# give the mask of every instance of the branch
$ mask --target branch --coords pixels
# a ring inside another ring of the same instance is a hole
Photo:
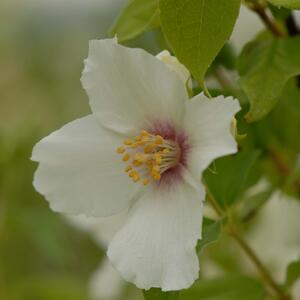
[[[283,37],[286,35],[284,31],[279,27],[274,18],[270,12],[266,10],[267,6],[262,3],[261,1],[255,0],[244,0],[244,4],[258,15],[262,21],[266,26],[273,34],[274,35],[278,37]]]
[[[278,299],[283,300],[291,300],[290,296],[284,292],[272,277],[267,269],[258,257],[253,250],[242,237],[238,231],[232,219],[228,223],[228,232],[231,237],[236,240],[236,241],[243,250],[248,257],[256,267],[262,278],[268,287],[270,287],[274,293],[278,296]],[[218,215],[222,220],[226,215],[225,213],[207,187],[207,199]]]
[[[289,177],[293,175],[293,172],[286,163],[285,163],[280,155],[275,149],[271,148],[269,150],[270,157],[273,163],[279,172],[280,173],[284,176]],[[294,182],[294,184],[300,194],[300,180],[298,180]]]

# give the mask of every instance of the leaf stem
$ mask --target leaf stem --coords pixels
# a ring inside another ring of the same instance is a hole
[[[215,199],[214,197],[208,188],[206,186],[206,193],[207,197],[206,197],[208,201],[211,205],[219,217],[222,218],[224,217],[224,212],[220,205],[218,203]]]
[[[280,28],[273,17],[270,12],[266,10],[267,6],[264,2],[257,0],[244,0],[244,4],[258,15],[262,21],[266,26],[273,34],[274,35],[278,37],[283,37],[286,35],[284,31]]]
[[[269,148],[269,154],[272,161],[276,168],[277,168],[278,172],[284,176],[288,177],[292,176],[293,172],[289,167],[284,161],[280,154],[273,148]],[[300,193],[300,181],[298,180],[297,179],[294,183],[294,185],[298,192]]]
[[[262,278],[268,287],[272,289],[274,293],[278,296],[278,299],[283,300],[291,300],[290,296],[285,293],[279,286],[272,277],[267,269],[261,261],[254,251],[242,237],[239,232],[231,217],[227,225],[228,232],[231,237],[236,241],[256,267]],[[225,218],[226,214],[224,211],[215,199],[207,187],[207,199],[216,212],[220,218]]]

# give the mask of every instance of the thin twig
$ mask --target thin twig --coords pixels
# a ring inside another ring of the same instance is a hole
[[[289,177],[293,175],[293,172],[286,163],[285,163],[280,155],[275,149],[271,148],[269,150],[270,157],[273,163],[279,172],[280,173],[284,176]],[[300,194],[300,180],[298,180],[294,182],[294,184]]]
[[[270,287],[280,300],[291,300],[290,296],[285,293],[279,286],[272,277],[267,269],[258,257],[253,250],[242,237],[238,231],[232,219],[228,224],[228,231],[231,237],[236,240],[236,241],[244,251],[247,256],[253,263],[256,267],[260,274],[263,280],[264,280],[268,287]],[[216,212],[220,218],[224,218],[226,215],[221,207],[215,199],[211,192],[207,188],[207,199]]]
[[[279,299],[284,300],[290,300],[290,296],[284,293],[284,292],[274,280],[271,276],[269,272],[253,250],[242,237],[236,229],[236,228],[231,225],[229,228],[229,233],[236,241],[239,245],[244,251],[256,267],[260,274],[263,279],[269,286],[277,295]]]
[[[279,26],[275,23],[274,19],[270,17],[270,16],[264,8],[260,6],[258,6],[253,9],[259,16],[264,23],[275,36],[280,37],[284,37],[285,35],[285,34]]]
[[[262,4],[262,2],[257,0],[244,0],[244,4],[258,15],[262,21],[266,26],[273,34],[274,35],[278,37],[283,37],[286,35],[284,31],[279,27],[274,18],[270,12],[271,11],[267,11],[267,6]]]

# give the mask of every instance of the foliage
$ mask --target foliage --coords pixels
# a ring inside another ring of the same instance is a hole
[[[300,38],[289,38],[261,40],[250,42],[244,49],[239,59],[238,67],[241,78],[240,81],[241,86],[248,97],[251,105],[250,110],[246,117],[249,122],[259,120],[268,113],[276,104],[280,96],[287,81],[292,77],[300,74],[300,61],[299,52]]]
[[[260,282],[255,279],[241,275],[228,275],[223,277],[211,279],[201,279],[197,281],[193,288],[182,293],[181,300],[198,299],[223,300],[262,300],[265,296],[265,292]]]
[[[180,61],[185,64],[194,76],[200,83],[202,87],[204,83],[204,75],[216,56],[230,36],[238,14],[240,4],[240,0],[225,1],[227,0],[191,0],[182,2],[178,0],[161,0],[160,5],[162,29],[174,52]]]
[[[300,9],[300,4],[298,0],[267,0],[274,5],[275,5],[279,7],[284,7],[292,9]]]
[[[244,192],[249,185],[253,185],[252,181],[256,182],[258,176],[253,168],[259,156],[259,151],[255,150],[246,151],[242,149],[239,154],[218,159],[215,162],[204,174],[205,181],[210,191],[218,203],[223,207],[228,207],[237,201],[241,200],[242,193]]]
[[[145,31],[149,30],[158,26],[159,24],[159,16],[158,1],[156,0],[144,1],[146,0],[131,0],[128,4],[124,9],[114,25],[111,31],[111,35],[114,36],[116,35],[119,42],[123,42],[134,38],[139,35]]]
[[[291,287],[300,277],[300,260],[293,262],[289,264],[287,270],[286,280],[285,282],[286,286]]]

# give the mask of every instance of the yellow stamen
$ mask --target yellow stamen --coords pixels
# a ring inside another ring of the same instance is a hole
[[[158,145],[159,145],[163,144],[164,140],[161,136],[157,135],[156,137],[155,144]]]
[[[118,147],[116,151],[117,151],[117,153],[121,154],[125,152],[125,148],[123,147]]]
[[[133,142],[131,139],[127,139],[125,140],[124,140],[123,144],[126,145],[130,146],[131,144],[132,146]]]
[[[125,172],[130,172],[128,171],[132,170],[132,167],[133,166],[129,165],[125,168]]]
[[[132,178],[134,182],[136,182],[140,180],[140,176],[139,173],[138,173],[134,174],[134,176]]]
[[[138,166],[137,167],[142,165],[143,163],[141,161],[135,160],[134,159],[133,164],[134,166]]]
[[[161,175],[158,173],[157,173],[152,176],[156,181],[157,179],[157,181],[161,179]]]
[[[127,153],[122,157],[124,158],[122,158],[124,162],[128,161],[130,159],[130,155]]]
[[[149,184],[150,180],[147,178],[146,177],[143,181],[143,183],[145,186]]]
[[[159,152],[154,154],[155,159],[158,164],[161,164],[162,160],[161,154]]]
[[[137,172],[133,170],[133,172],[132,170],[129,174],[129,177],[134,177],[136,173]]]
[[[147,185],[152,181],[159,181],[165,171],[177,165],[180,155],[180,149],[174,140],[165,140],[162,136],[150,134],[146,130],[142,130],[138,136],[126,139],[123,142],[124,146],[119,147],[115,150],[120,154],[123,154],[122,159],[125,163],[130,160],[130,164],[126,166],[124,170],[133,181],[134,182],[142,181],[143,185]]]
[[[158,173],[160,171],[160,167],[157,165],[155,165],[154,167],[153,165],[152,172],[154,172]]]

